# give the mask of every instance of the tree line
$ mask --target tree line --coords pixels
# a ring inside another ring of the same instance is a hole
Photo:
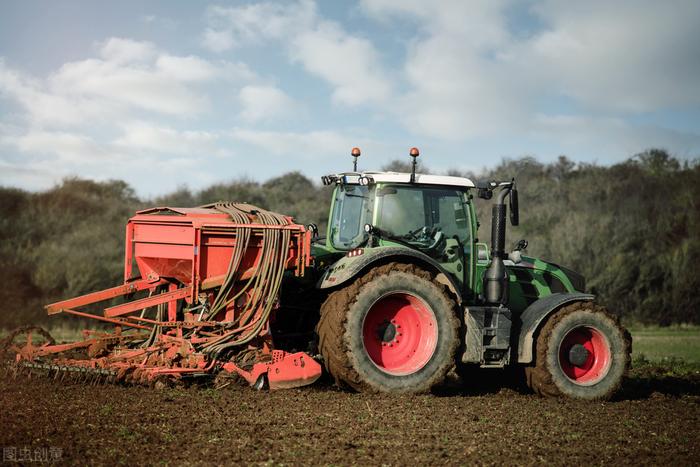
[[[526,253],[575,269],[586,276],[588,289],[625,321],[653,324],[700,323],[700,275],[695,271],[700,260],[700,163],[679,160],[663,150],[651,149],[612,166],[573,162],[564,156],[552,163],[542,163],[531,157],[503,160],[497,167],[477,173],[448,172],[478,180],[516,178],[520,196],[521,226],[507,230],[510,245],[523,237],[530,242]],[[124,225],[136,210],[152,206],[197,206],[221,200],[243,201],[295,217],[300,223],[314,222],[324,231],[332,192],[297,171],[262,182],[242,178],[196,191],[183,187],[156,199],[140,199],[126,182],[115,180],[103,182],[71,178],[46,191],[32,192],[0,186],[0,267],[3,274],[0,301],[3,305],[0,327],[47,321],[41,305],[118,284],[122,279]],[[481,241],[490,242],[490,201],[477,200]],[[411,168],[405,161],[394,161],[382,169],[405,171]]]

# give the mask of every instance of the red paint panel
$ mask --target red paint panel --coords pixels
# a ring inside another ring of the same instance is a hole
[[[135,246],[135,257],[165,258],[172,259],[189,259],[191,260],[194,254],[194,247],[191,245],[178,245],[156,244],[151,244],[137,243]]]
[[[190,217],[210,217],[227,219],[228,215],[222,212],[208,208],[192,208],[170,207],[156,207],[143,210],[137,211],[137,215],[157,215],[163,212],[169,212],[181,214]]]
[[[136,223],[134,225],[133,242],[144,242],[166,244],[178,244],[193,245],[193,228],[189,226],[154,224],[146,224]]]
[[[203,235],[202,248],[200,256],[200,279],[203,280],[213,277],[222,275],[227,273],[231,257],[236,246],[235,237],[219,235]],[[260,235],[252,234],[248,246],[239,268],[241,270],[247,269],[258,263],[262,254],[260,246]]]
[[[155,209],[147,214],[138,215],[131,219],[127,231],[127,250],[133,250],[133,257],[137,264],[141,277],[152,279],[158,277],[173,278],[198,290],[202,282],[225,275],[228,271],[231,258],[238,245],[236,230],[242,226],[250,229],[250,238],[238,271],[253,273],[262,258],[263,232],[268,229],[291,230],[290,247],[285,263],[286,268],[294,271],[298,275],[303,275],[305,265],[308,261],[310,236],[301,225],[275,226],[265,226],[254,224],[244,226],[226,221],[227,217],[217,214],[215,221],[207,210],[199,208],[193,209],[167,208],[167,211],[183,214],[173,216],[155,214],[162,209]]]

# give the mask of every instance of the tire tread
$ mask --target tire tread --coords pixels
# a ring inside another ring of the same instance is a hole
[[[628,372],[631,362],[631,353],[632,339],[630,333],[621,325],[618,317],[612,314],[604,307],[595,303],[579,301],[562,307],[547,319],[536,340],[536,353],[534,366],[525,367],[526,384],[535,393],[544,397],[560,397],[564,395],[555,383],[546,363],[550,345],[552,341],[552,334],[557,324],[567,316],[577,311],[591,308],[593,313],[601,315],[606,319],[611,321],[614,325],[622,331],[624,350],[624,375]],[[606,400],[612,397],[619,389],[622,383],[622,377],[604,393],[592,398],[596,400]]]
[[[352,389],[359,392],[376,392],[381,389],[374,387],[362,378],[353,365],[352,357],[345,338],[345,332],[348,311],[353,307],[362,288],[381,277],[397,272],[408,273],[432,282],[438,287],[445,297],[454,308],[454,302],[449,296],[444,286],[434,281],[430,273],[412,264],[391,262],[374,268],[344,287],[331,293],[321,307],[321,314],[317,329],[317,333],[319,337],[319,351],[323,357],[326,370],[332,377],[338,386]],[[457,318],[453,316],[452,325],[458,329],[459,323]],[[442,381],[431,381],[426,384],[427,389]],[[455,352],[459,343],[457,338],[453,345]],[[439,372],[446,374],[449,368]]]

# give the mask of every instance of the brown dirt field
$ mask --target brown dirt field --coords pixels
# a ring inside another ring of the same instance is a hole
[[[599,403],[544,398],[488,386],[467,391],[453,388],[425,396],[361,394],[340,391],[324,383],[301,389],[260,393],[244,386],[219,390],[197,387],[161,390],[113,385],[89,386],[78,383],[62,383],[43,377],[20,376],[15,379],[3,372],[0,381],[0,448],[61,448],[59,464],[355,464],[366,465],[487,464],[650,464],[699,465],[700,459],[700,380],[698,375],[682,379],[667,377],[661,372],[630,377],[616,401]]]

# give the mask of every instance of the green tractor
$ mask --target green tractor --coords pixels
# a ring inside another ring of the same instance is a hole
[[[324,292],[316,334],[326,370],[338,384],[360,391],[425,392],[444,381],[450,369],[489,368],[510,368],[521,374],[529,387],[538,394],[586,399],[608,399],[618,390],[630,364],[631,337],[615,317],[586,293],[584,277],[566,268],[522,254],[528,243],[522,239],[511,253],[504,250],[507,210],[512,225],[518,225],[518,198],[515,180],[495,181],[478,186],[467,178],[416,173],[417,148],[411,149],[412,173],[357,172],[358,148],[353,150],[355,171],[323,176],[324,185],[335,185],[326,238],[314,239],[313,251],[318,280],[316,287]],[[492,212],[491,249],[478,241],[475,196],[487,200],[495,196]]]

